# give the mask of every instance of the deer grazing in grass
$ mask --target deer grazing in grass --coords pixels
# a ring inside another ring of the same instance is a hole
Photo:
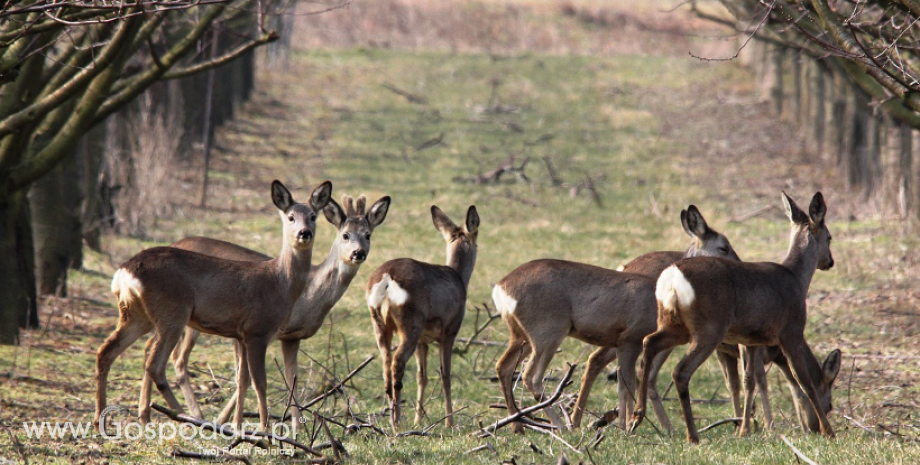
[[[281,341],[285,378],[291,390],[296,377],[298,368],[297,362],[300,341],[312,337],[320,328],[329,312],[341,298],[370,252],[372,232],[385,220],[391,201],[389,196],[382,197],[367,210],[365,196],[359,196],[356,200],[349,196],[342,196],[344,208],[332,200],[322,209],[326,219],[338,230],[329,253],[322,263],[312,266],[308,275],[307,286],[294,306],[289,319],[277,336]],[[270,260],[268,256],[231,243],[202,237],[189,237],[176,242],[172,246],[231,260],[250,261]],[[202,414],[188,376],[188,366],[189,356],[200,333],[188,326],[183,339],[174,353],[174,364],[177,375],[177,382],[182,390],[192,415],[201,418]],[[237,404],[238,394],[234,394],[218,418],[218,422],[225,423]],[[239,367],[240,358],[238,354],[237,363]]]
[[[414,351],[416,355],[418,367],[418,392],[415,423],[419,424],[425,415],[424,404],[424,393],[427,383],[427,366],[428,344],[435,343],[439,344],[441,380],[444,390],[446,410],[445,418],[448,428],[454,425],[451,395],[451,352],[465,313],[467,291],[476,260],[476,244],[480,220],[475,206],[469,206],[463,226],[458,226],[436,206],[431,206],[433,224],[447,242],[447,266],[424,263],[408,258],[395,259],[387,262],[373,272],[367,284],[366,295],[382,360],[385,391],[390,403],[391,419],[394,429],[400,424],[400,401],[406,364]],[[392,346],[394,332],[401,340],[394,352]]]
[[[493,301],[509,329],[510,337],[507,350],[498,362],[496,368],[509,413],[517,412],[512,389],[512,378],[517,363],[529,354],[530,359],[523,374],[525,384],[539,402],[543,394],[543,377],[549,363],[565,337],[570,336],[599,347],[590,357],[585,370],[572,419],[573,426],[579,427],[592,385],[604,367],[616,358],[620,358],[619,395],[619,412],[627,412],[635,391],[635,363],[641,352],[642,339],[655,330],[657,313],[654,297],[654,276],[615,271],[584,264],[557,260],[536,260],[523,265],[510,273],[496,284],[493,290]],[[712,255],[738,259],[727,238],[708,227],[696,207],[691,205],[681,216],[684,229],[695,239],[687,252],[656,252],[645,255],[627,264],[628,268],[652,274],[657,272],[653,268],[663,261],[675,261],[683,256]],[[656,390],[652,392],[658,418],[667,429],[671,427]],[[565,427],[555,411],[549,408],[545,411],[555,426]],[[523,427],[516,423],[513,427],[515,432],[523,432]],[[625,414],[620,416],[620,425],[625,427]]]
[[[239,390],[238,406],[242,406],[250,374],[258,397],[260,420],[263,429],[268,427],[268,407],[266,401],[265,355],[267,346],[288,319],[294,304],[305,288],[311,259],[317,213],[329,202],[332,186],[327,180],[313,191],[308,204],[297,203],[281,182],[273,181],[271,189],[272,200],[279,212],[283,225],[282,248],[277,258],[266,261],[244,262],[227,260],[172,247],[157,247],[142,251],[121,265],[113,277],[112,290],[118,303],[120,318],[117,328],[98,349],[96,375],[97,384],[95,422],[99,427],[99,418],[106,405],[107,376],[115,359],[141,336],[155,329],[155,333],[148,341],[145,352],[145,370],[139,401],[139,417],[142,422],[149,422],[151,381],[155,384],[172,410],[183,411],[168,383],[165,372],[169,356],[180,339],[187,325],[203,332],[233,338],[240,342],[241,368],[237,375]],[[242,425],[242,408],[236,410],[236,425]]]
[[[742,345],[741,354],[745,361],[745,398],[743,418],[739,436],[750,430],[753,399],[752,371],[765,346],[778,345],[787,360],[795,379],[818,419],[820,432],[831,438],[835,435],[826,415],[831,409],[831,391],[840,367],[840,351],[834,350],[821,365],[804,339],[807,291],[816,268],[828,271],[834,263],[830,249],[831,235],[825,224],[826,205],[820,192],[813,196],[807,215],[783,192],[785,211],[793,223],[788,253],[783,263],[746,263],[706,257],[683,260],[665,270],[655,286],[658,305],[658,330],[645,339],[640,377],[639,400],[628,429],[635,432],[645,415],[650,377],[661,354],[680,344],[691,343],[687,353],[674,368],[672,375],[681,404],[689,442],[698,443],[699,437],[692,414],[688,387],[691,376],[704,360],[723,342]]]

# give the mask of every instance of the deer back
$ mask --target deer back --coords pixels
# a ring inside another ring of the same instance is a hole
[[[228,242],[216,239],[198,236],[194,236],[181,239],[170,246],[173,247],[200,253],[211,256],[228,260],[245,261],[264,261],[271,260],[271,257],[262,253]]]
[[[571,336],[592,344],[608,346],[626,335],[640,339],[656,329],[656,310],[654,294],[654,281],[645,276],[619,272],[581,263],[551,259],[541,259],[525,263],[500,280],[493,290],[493,299],[499,311],[507,318],[514,318],[530,332],[540,332],[542,327],[566,328]]]

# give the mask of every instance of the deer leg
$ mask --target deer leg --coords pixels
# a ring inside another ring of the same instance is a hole
[[[267,431],[269,427],[268,405],[266,396],[267,384],[267,378],[265,366],[265,361],[267,346],[269,342],[268,338],[260,338],[246,341],[246,360],[252,380],[253,386],[257,395],[261,430]]]
[[[835,437],[835,434],[827,418],[826,413],[821,407],[820,401],[813,381],[809,375],[805,358],[804,351],[810,351],[803,338],[791,344],[781,342],[780,347],[787,359],[797,382],[807,397],[818,419],[819,429],[821,433],[828,437]]]
[[[417,345],[420,338],[423,324],[414,325],[407,331],[403,331],[400,335],[400,342],[392,356],[391,377],[392,385],[391,408],[391,421],[394,428],[399,427],[400,417],[400,404],[403,385],[402,381],[405,373],[405,369],[409,359],[415,351]]]
[[[453,345],[455,340],[452,336],[444,340],[439,346],[441,379],[445,397],[445,423],[447,427],[454,427],[451,391],[451,358]]]
[[[138,403],[139,420],[143,424],[150,422],[150,399],[152,387],[152,379],[147,370],[145,368],[140,386],[140,393]],[[151,348],[157,340],[157,333],[154,333],[147,341],[145,345],[144,356],[144,366],[146,367],[150,359]]]
[[[531,392],[537,402],[544,400],[546,396],[544,389],[543,378],[549,364],[567,334],[557,332],[553,333],[530,334],[529,338],[533,349],[533,354],[523,373],[525,384]],[[550,405],[543,409],[553,425],[562,430],[568,429],[554,409],[554,406]],[[540,341],[540,345],[536,345],[536,341]],[[563,328],[566,332],[569,328]]]
[[[378,310],[371,308],[371,314],[378,347],[381,354],[384,384],[385,384],[385,393],[388,400],[392,403],[392,396],[393,392],[392,387],[392,331],[387,330]]]
[[[601,371],[611,362],[617,358],[617,349],[610,347],[600,347],[591,354],[588,360],[582,380],[572,418],[573,427],[579,427],[587,404],[587,400],[593,385]],[[626,412],[622,409],[621,412]]]
[[[686,354],[678,363],[672,372],[672,377],[679,397],[686,426],[688,442],[699,444],[699,437],[692,412],[689,389],[689,381],[693,374],[698,368],[714,351],[722,339],[723,334],[712,337],[707,336],[707,340],[693,339]]]
[[[626,425],[626,412],[632,411],[634,401],[636,392],[636,362],[641,352],[641,345],[637,344],[621,344],[618,348],[619,357],[618,380],[618,385],[619,409],[623,414],[619,415],[618,422],[619,427],[625,429]]]
[[[755,374],[759,363],[760,370],[763,371],[762,360],[762,349],[759,347],[740,346],[744,369],[744,407],[741,427],[738,433],[739,437],[747,434],[752,428],[752,424],[755,383]]]
[[[245,397],[251,380],[250,369],[248,362],[248,346],[242,341],[237,341],[237,345],[239,349],[239,357],[237,365],[237,390],[235,394],[236,402],[235,408],[234,423],[238,431],[242,430],[244,415],[244,407]]]
[[[200,333],[196,330],[190,327],[186,327],[182,338],[173,352],[173,363],[176,374],[176,381],[182,392],[191,415],[199,418],[203,418],[202,413],[189,378],[188,366],[190,354],[195,345]]]
[[[296,388],[298,365],[297,360],[299,349],[300,339],[282,340],[281,344],[284,366],[285,380],[289,395],[296,395]],[[282,412],[282,419],[286,413]],[[292,422],[297,420],[292,417]]]
[[[772,429],[773,425],[772,412],[769,399],[769,392],[766,374],[765,364],[768,363],[767,359],[767,350],[762,348],[761,352],[762,356],[759,363],[755,368],[754,376],[757,389],[760,393],[763,410],[764,421],[767,429]]]
[[[141,336],[151,330],[153,326],[149,320],[143,319],[133,319],[123,313],[115,331],[111,333],[97,351],[96,370],[96,408],[94,418],[94,423],[98,429],[100,416],[107,405],[106,399],[107,379],[111,366],[116,358],[129,347]]]
[[[731,354],[722,350],[723,346],[732,346],[724,343],[717,351],[717,355],[721,370],[727,386],[731,400],[734,417],[741,417],[743,413],[740,400],[740,379],[738,369],[738,358]]]
[[[424,407],[424,394],[428,381],[427,367],[428,349],[428,345],[424,343],[419,343],[416,348],[415,352],[417,361],[417,399],[416,408],[415,425],[419,425],[426,415]]]
[[[627,430],[630,434],[635,431],[641,423],[645,416],[647,404],[651,374],[656,371],[655,361],[659,354],[666,351],[670,352],[673,347],[686,342],[687,338],[686,334],[672,327],[664,327],[644,339],[642,359],[639,371],[638,401]],[[663,363],[663,358],[659,363]]]
[[[652,403],[652,405],[661,426],[670,432],[674,429],[665,410],[657,386],[658,375],[664,363],[672,352],[672,349],[668,349],[659,353],[653,360],[650,372],[647,394]],[[627,413],[623,413],[624,419]]]
[[[246,383],[249,384],[248,367],[244,367],[245,364],[242,352],[242,344],[238,339],[233,341],[234,354],[235,372],[237,376],[237,384],[236,389],[233,394],[229,397],[227,403],[218,416],[217,422],[221,424],[227,423],[236,410],[239,394],[239,375],[242,370],[247,370],[247,374]],[[243,395],[245,398],[245,393]]]
[[[180,327],[158,327],[155,340],[150,347],[150,352],[146,362],[146,375],[152,378],[153,382],[157,389],[165,399],[169,407],[181,413],[183,409],[172,391],[165,372],[170,355],[184,331],[184,325]],[[150,403],[149,392],[142,392],[140,401],[141,405],[141,410],[140,414],[142,423],[150,419]]]
[[[519,361],[530,354],[530,345],[526,342],[526,338],[522,333],[517,323],[506,319],[509,328],[510,338],[505,352],[499,359],[496,365],[496,372],[499,379],[501,390],[505,399],[508,414],[511,415],[519,411],[513,395],[513,378],[515,369]],[[512,423],[512,429],[514,433],[523,433],[523,426],[518,422]]]

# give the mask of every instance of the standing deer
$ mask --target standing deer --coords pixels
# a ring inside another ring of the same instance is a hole
[[[165,371],[169,356],[187,325],[204,332],[233,338],[240,342],[241,361],[237,376],[240,407],[251,375],[258,398],[261,428],[268,427],[268,409],[265,396],[266,385],[265,354],[267,346],[287,320],[294,304],[305,288],[310,265],[317,212],[329,202],[332,186],[327,180],[313,191],[309,204],[296,203],[287,189],[278,181],[273,181],[271,190],[273,202],[278,209],[284,226],[281,251],[276,259],[256,262],[231,261],[172,247],[157,247],[142,251],[121,265],[113,277],[112,290],[117,300],[120,313],[118,326],[97,351],[97,384],[95,422],[99,427],[99,418],[106,405],[107,378],[113,361],[142,335],[155,330],[146,347],[145,370],[139,401],[139,417],[142,422],[149,422],[151,380],[173,410],[183,411],[166,380]],[[242,422],[242,409],[238,408],[235,420],[238,427]]]
[[[633,260],[620,268],[621,271],[645,275],[656,280],[666,268],[683,258],[702,256],[720,257],[732,260],[740,261],[727,238],[710,227],[694,205],[690,205],[687,210],[681,210],[681,223],[686,233],[693,239],[686,252],[672,251],[660,251],[647,253]],[[730,394],[735,417],[742,417],[740,397],[740,383],[738,371],[738,360],[740,356],[737,347],[722,343],[716,353]],[[756,365],[754,376],[757,387],[760,391],[765,421],[768,427],[772,426],[772,418],[765,370],[761,365],[774,361],[772,357]],[[773,350],[768,353],[775,356],[782,354],[777,350]],[[779,361],[786,362],[780,355]]]
[[[763,346],[777,345],[787,359],[794,376],[818,419],[820,432],[832,438],[835,434],[826,416],[831,408],[831,389],[840,367],[840,351],[834,350],[821,365],[804,339],[807,309],[806,296],[815,269],[828,270],[835,264],[830,249],[831,235],[825,224],[826,205],[820,192],[815,194],[806,215],[784,192],[782,197],[786,213],[793,223],[788,254],[782,264],[738,262],[706,257],[683,260],[665,270],[655,286],[658,305],[658,330],[645,339],[639,389],[640,397],[628,431],[634,431],[644,418],[649,377],[660,353],[681,344],[691,343],[687,353],[674,368],[672,375],[680,400],[689,442],[698,443],[699,437],[692,414],[688,385],[693,372],[723,342],[742,345],[742,356],[745,360],[745,394],[744,415],[739,435],[745,435],[750,428],[753,399],[753,367],[762,357]]]
[[[543,394],[542,379],[548,365],[562,341],[569,336],[600,347],[591,355],[585,370],[572,419],[573,426],[579,426],[594,382],[605,366],[619,356],[621,373],[618,379],[620,412],[624,412],[631,406],[635,387],[635,362],[641,352],[642,339],[655,330],[657,311],[654,300],[654,280],[667,260],[673,262],[685,256],[712,255],[738,259],[728,240],[708,226],[696,207],[691,205],[687,210],[680,212],[685,231],[695,239],[687,252],[655,252],[644,255],[626,265],[626,273],[583,264],[558,260],[536,260],[523,265],[507,275],[493,289],[493,301],[509,328],[510,336],[507,350],[498,362],[496,368],[509,413],[517,412],[512,389],[512,378],[517,362],[530,354],[530,359],[524,372],[524,383],[539,402]],[[661,424],[670,430],[670,424],[653,383],[653,402]],[[546,412],[555,426],[564,427],[556,412],[547,407]],[[514,432],[523,432],[523,426],[515,423]],[[625,427],[625,413],[618,420]]]
[[[402,381],[408,360],[415,351],[418,367],[418,392],[415,422],[419,423],[425,415],[424,404],[424,393],[427,383],[427,366],[428,344],[439,343],[441,380],[444,388],[446,411],[446,426],[453,426],[450,373],[452,348],[464,317],[467,291],[476,260],[476,244],[480,220],[475,206],[469,206],[463,227],[458,226],[436,206],[431,206],[433,224],[447,242],[447,266],[435,265],[404,258],[388,261],[372,273],[366,288],[366,296],[383,362],[383,374],[386,394],[390,401],[391,419],[394,428],[399,427]],[[400,342],[394,353],[392,342],[394,333],[399,334]]]
[[[312,266],[309,272],[306,287],[294,306],[288,321],[278,334],[282,347],[286,381],[292,390],[298,369],[297,358],[301,340],[307,339],[316,334],[329,312],[342,296],[369,255],[371,234],[385,220],[391,200],[389,196],[382,197],[366,211],[366,198],[360,195],[356,200],[349,196],[342,196],[343,207],[331,199],[323,209],[324,216],[338,231],[328,256],[318,265]],[[202,237],[189,237],[174,243],[173,247],[189,250],[231,260],[252,261],[270,260],[268,256],[231,243]],[[177,375],[177,382],[182,390],[192,415],[201,418],[202,414],[188,376],[188,364],[189,356],[200,333],[188,326],[183,339],[174,353],[174,364]],[[237,404],[238,394],[234,394],[218,418],[218,422],[225,423]],[[237,366],[240,361],[237,347]]]

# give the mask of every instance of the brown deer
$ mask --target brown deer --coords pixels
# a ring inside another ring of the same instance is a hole
[[[504,277],[493,289],[493,301],[511,331],[508,348],[497,364],[496,369],[510,414],[517,411],[511,384],[515,367],[527,354],[531,356],[523,375],[525,384],[539,402],[543,394],[542,379],[549,362],[567,335],[600,347],[591,355],[585,370],[572,419],[573,426],[579,426],[594,382],[605,366],[619,356],[620,361],[619,392],[620,424],[625,427],[625,413],[631,405],[635,386],[635,362],[641,352],[641,340],[656,329],[657,309],[654,302],[654,279],[665,261],[675,261],[686,255],[691,256],[706,254],[738,259],[728,240],[708,226],[696,207],[692,206],[680,213],[685,230],[695,239],[687,252],[654,252],[638,258],[626,266],[628,272],[620,272],[578,263],[556,260],[536,260],[521,266]],[[652,397],[659,419],[664,427],[670,429],[670,423],[654,387]],[[551,409],[545,409],[555,426],[564,427],[557,414]],[[515,423],[514,432],[522,432],[523,426]]]
[[[391,201],[389,196],[382,197],[367,210],[365,196],[359,196],[356,200],[349,196],[342,196],[343,207],[331,199],[323,209],[324,216],[336,228],[337,233],[329,254],[322,263],[312,266],[309,272],[306,287],[294,306],[288,321],[278,334],[282,347],[286,381],[292,390],[298,367],[297,363],[300,341],[312,337],[320,328],[329,312],[342,296],[369,255],[373,230],[385,220]],[[270,260],[268,256],[228,242],[200,237],[189,237],[176,242],[171,246],[231,260],[250,261]],[[200,333],[191,327],[187,327],[184,338],[177,347],[173,357],[177,376],[177,382],[182,390],[189,408],[194,416],[201,418],[202,414],[188,376],[188,364],[189,356]],[[238,394],[234,394],[218,418],[218,422],[225,423],[237,404]]]
[[[724,235],[709,227],[696,206],[690,205],[687,210],[681,210],[681,223],[686,233],[693,239],[686,252],[674,251],[660,251],[647,253],[631,261],[617,270],[626,272],[641,274],[656,280],[666,268],[683,258],[702,256],[720,257],[732,260],[741,261]],[[718,359],[729,391],[735,417],[742,417],[742,410],[740,399],[740,380],[738,370],[738,360],[740,355],[736,346],[721,344],[717,352]],[[754,380],[760,392],[765,422],[768,427],[772,427],[772,416],[765,370],[761,366],[774,360],[772,356],[755,365]],[[764,351],[765,356],[769,353],[784,363],[785,361],[779,350]]]
[[[658,302],[658,330],[645,339],[640,377],[639,400],[628,430],[634,432],[644,418],[649,378],[661,353],[681,344],[690,343],[688,350],[672,372],[687,430],[687,438],[692,443],[699,443],[699,437],[692,414],[688,385],[693,372],[721,343],[740,344],[746,368],[744,416],[738,435],[745,435],[750,428],[753,399],[753,369],[765,346],[778,345],[787,360],[793,374],[818,419],[820,432],[830,437],[835,435],[826,415],[831,409],[831,389],[840,367],[840,351],[835,349],[821,365],[814,355],[803,336],[807,313],[806,296],[815,269],[828,270],[835,264],[830,249],[831,235],[825,224],[826,205],[820,192],[813,196],[807,215],[783,192],[785,211],[793,223],[788,253],[782,264],[766,262],[750,263],[705,257],[686,259],[666,269],[657,282],[656,295]]]
[[[265,354],[267,346],[287,320],[295,303],[305,288],[310,265],[317,212],[329,202],[332,186],[327,180],[313,191],[309,204],[296,203],[287,189],[279,181],[273,181],[271,190],[273,202],[278,209],[283,225],[283,237],[281,251],[275,260],[251,262],[231,261],[172,247],[157,247],[142,251],[121,265],[113,277],[112,290],[117,300],[120,313],[118,326],[102,345],[97,354],[96,425],[106,405],[107,378],[113,361],[142,335],[155,330],[146,347],[145,370],[139,401],[139,415],[142,422],[150,421],[150,393],[152,380],[172,409],[183,411],[166,380],[165,371],[169,356],[188,325],[202,332],[234,338],[240,342],[241,362],[237,377],[240,407],[251,375],[258,398],[261,427],[268,426],[268,409],[265,396],[266,385]],[[235,421],[238,426],[242,423],[242,409],[237,409]]]
[[[382,359],[385,391],[390,403],[391,419],[394,429],[400,424],[400,403],[404,372],[409,358],[415,351],[418,367],[418,392],[415,422],[419,423],[425,415],[424,404],[424,393],[427,383],[427,366],[428,344],[435,343],[439,344],[441,376],[445,397],[447,427],[453,426],[450,373],[452,348],[464,317],[467,291],[476,260],[476,244],[480,220],[475,206],[469,206],[463,226],[458,226],[436,206],[431,206],[433,224],[447,242],[447,266],[424,263],[406,257],[386,262],[372,273],[366,288],[366,295]],[[394,353],[392,342],[394,333],[399,334],[400,342]]]

